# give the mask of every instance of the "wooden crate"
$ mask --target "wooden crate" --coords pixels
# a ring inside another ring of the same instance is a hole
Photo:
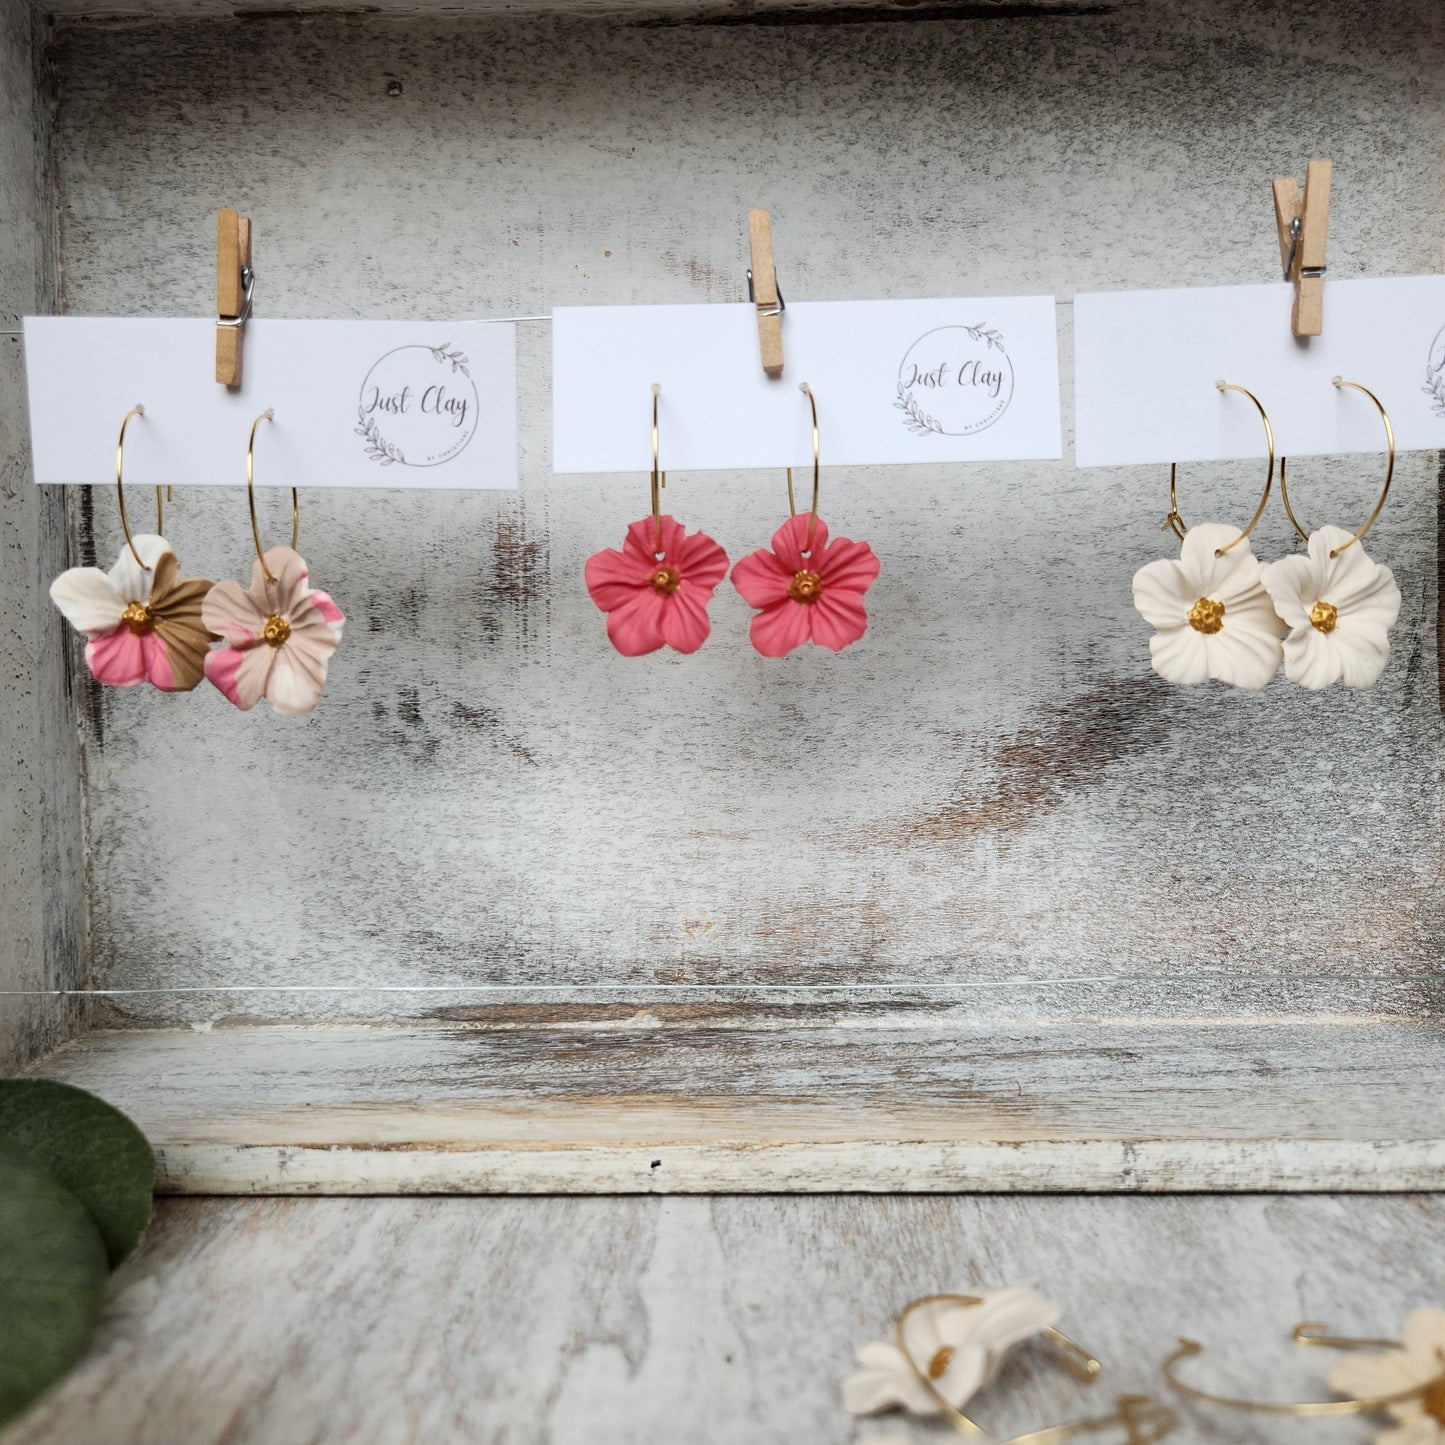
[[[307,721],[235,713],[211,692],[173,698],[95,688],[43,590],[67,561],[111,560],[120,534],[110,495],[37,490],[27,476],[21,342],[3,338],[3,824],[4,1049],[129,1107],[158,1143],[167,1188],[233,1191],[1429,1188],[1442,1180],[1442,897],[1436,454],[1405,455],[1371,550],[1394,568],[1405,598],[1389,673],[1367,694],[1172,689],[1152,676],[1128,581],[1165,546],[1160,468],[1078,471],[1064,462],[825,471],[825,514],[882,557],[867,639],[848,653],[763,661],[746,644],[746,608],[724,589],[704,651],[632,662],[610,654],[580,568],[646,506],[645,479],[550,474],[548,329],[520,330],[521,493],[303,492],[301,549],[350,617],[322,707]],[[1277,272],[1269,178],[1332,156],[1331,276],[1440,270],[1445,18],[1431,0],[1061,4],[548,6],[549,12],[383,3],[349,14],[316,0],[248,10],[239,0],[49,0],[1,18],[0,239],[3,313],[207,315],[216,205],[235,204],[255,220],[258,315],[453,317],[534,315],[560,303],[735,301],[745,296],[745,210],[769,205],[788,298],[1057,293],[1068,420],[1073,296],[1076,290],[1269,281]],[[240,449],[218,439],[216,461],[239,485],[179,493],[167,530],[194,575],[229,576],[248,566]],[[782,512],[781,474],[679,476],[671,504],[738,555],[766,541]],[[1310,463],[1313,510],[1356,515],[1376,475],[1357,461]],[[1192,468],[1189,515],[1254,496],[1252,471]],[[1261,556],[1292,548],[1281,513],[1257,534]]]

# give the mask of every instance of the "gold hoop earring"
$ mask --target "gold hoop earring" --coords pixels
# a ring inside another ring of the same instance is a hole
[[[983,1439],[987,1434],[962,1408],[988,1384],[1011,1349],[1035,1337],[1046,1337],[1061,1351],[1066,1368],[1083,1384],[1092,1384],[1103,1367],[1086,1349],[1051,1325],[1059,1308],[1030,1284],[972,1294],[934,1294],[910,1301],[895,1321],[891,1341],[877,1341],[858,1350],[859,1371],[843,1384],[843,1403],[852,1414],[863,1415],[897,1407],[922,1416],[941,1415],[958,1434]],[[1175,1412],[1142,1395],[1119,1395],[1110,1413],[1012,1436],[1001,1445],[1051,1445],[1085,1436],[1121,1430],[1128,1445],[1149,1445],[1168,1436],[1178,1423]]]
[[[1264,429],[1268,452],[1267,476],[1262,496],[1250,521],[1240,534],[1230,542],[1216,549],[1216,554],[1221,556],[1249,537],[1264,514],[1272,488],[1276,452],[1272,426],[1265,408],[1254,393],[1240,385],[1219,381],[1214,384],[1220,392],[1232,391],[1242,394],[1252,402],[1258,412]],[[1170,510],[1160,530],[1170,530],[1181,543],[1188,529],[1178,510],[1177,491],[1177,463],[1170,463]]]
[[[277,579],[271,572],[267,563],[259,531],[254,494],[254,443],[257,431],[262,421],[274,422],[274,410],[269,408],[256,417],[252,424],[248,440],[246,458],[246,480],[248,492],[248,504],[253,540],[257,557],[267,582],[274,583]],[[294,552],[299,535],[299,502],[297,490],[294,486],[291,490],[293,509],[293,523],[290,547]]]
[[[126,509],[123,486],[124,447],[126,432],[129,424],[134,417],[146,415],[144,404],[138,403],[126,413],[120,428],[116,451],[116,480],[118,504],[122,526],[126,542],[137,565],[145,572],[153,570],[142,559],[133,539]],[[157,514],[156,535],[162,536],[164,517],[161,485],[155,485]]]
[[[1437,1376],[1396,1392],[1370,1396],[1357,1396],[1328,1401],[1286,1402],[1258,1401],[1216,1394],[1188,1384],[1178,1378],[1177,1368],[1180,1363],[1203,1353],[1203,1347],[1193,1339],[1181,1338],[1177,1349],[1163,1363],[1160,1369],[1172,1387],[1181,1394],[1208,1404],[1241,1411],[1303,1418],[1358,1415],[1377,1412],[1445,1390],[1445,1366]],[[1304,1322],[1295,1327],[1290,1338],[1300,1345],[1347,1350],[1396,1350],[1404,1348],[1400,1340],[1332,1336],[1326,1326],[1317,1322]]]
[[[1189,528],[1178,511],[1177,464],[1170,467],[1170,510],[1160,530],[1171,531],[1181,544],[1179,558],[1152,561],[1135,572],[1132,588],[1136,610],[1157,631],[1149,641],[1152,669],[1167,681],[1181,685],[1201,685],[1212,679],[1252,691],[1264,687],[1278,670],[1282,655],[1280,623],[1272,608],[1263,582],[1263,566],[1246,541],[1263,515],[1272,487],[1275,457],[1274,433],[1267,413],[1255,393],[1240,385],[1219,381],[1214,384],[1219,392],[1239,392],[1255,406],[1263,425],[1268,455],[1266,482],[1259,503],[1247,526],[1231,539],[1232,526],[1209,523]]]
[[[1329,557],[1333,559],[1358,542],[1369,532],[1380,515],[1387,499],[1393,477],[1396,453],[1396,442],[1392,423],[1384,406],[1375,394],[1361,384],[1336,377],[1331,383],[1338,389],[1353,389],[1365,395],[1377,408],[1385,432],[1388,453],[1385,479],[1376,504],[1364,525],[1346,541],[1330,550]],[[1296,517],[1288,497],[1286,477],[1286,459],[1282,458],[1280,466],[1281,494],[1286,513],[1297,535],[1308,544],[1311,534],[1304,529]]]
[[[811,416],[812,459],[813,475],[812,505],[808,532],[803,552],[811,552],[817,524],[820,484],[820,437],[815,394],[807,382],[802,382],[799,389],[808,399]],[[795,502],[793,480],[793,468],[789,466],[786,470],[790,516],[794,518],[797,514]]]

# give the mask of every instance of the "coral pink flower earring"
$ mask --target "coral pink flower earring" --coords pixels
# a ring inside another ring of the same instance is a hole
[[[791,468],[787,470],[790,517],[773,536],[771,549],[761,549],[740,560],[733,569],[732,581],[749,606],[760,609],[751,621],[750,636],[755,649],[764,656],[781,657],[807,641],[837,652],[864,636],[868,620],[861,598],[880,574],[880,562],[868,544],[838,537],[830,542],[828,528],[818,515],[820,452],[816,397],[806,381],[799,387],[810,403],[813,453],[813,492],[811,513],[799,516],[795,509]]]
[[[293,522],[291,546],[263,550],[255,510],[253,482],[253,448],[260,421],[274,419],[270,409],[253,421],[247,452],[247,482],[252,534],[257,556],[249,590],[228,579],[210,589],[201,611],[206,626],[221,637],[224,645],[208,653],[204,673],[231,703],[247,711],[264,697],[278,714],[306,714],[315,708],[327,678],[330,658],[340,641],[345,618],[328,593],[309,587],[307,563],[295,550],[299,527],[299,506],[296,491],[292,488]]]
[[[156,487],[157,533],[132,537],[123,494],[123,453],[126,430],[133,417],[145,415],[139,403],[124,416],[115,452],[117,492],[125,545],[109,573],[95,567],[71,568],[54,581],[49,594],[68,621],[88,638],[84,657],[95,679],[105,685],[127,687],[146,682],[163,691],[190,691],[200,682],[210,641],[215,640],[202,621],[202,600],[213,584],[203,579],[181,580],[178,560],[163,536],[163,512],[160,486]]]
[[[666,474],[659,469],[658,405],[661,387],[652,386],[652,428],[651,515],[629,525],[621,550],[605,549],[587,559],[584,575],[590,597],[607,616],[607,635],[619,654],[636,657],[668,647],[683,653],[697,652],[711,631],[707,609],[716,588],[727,573],[728,560],[723,548],[703,532],[688,534],[682,525],[660,511],[660,489],[666,485]]]

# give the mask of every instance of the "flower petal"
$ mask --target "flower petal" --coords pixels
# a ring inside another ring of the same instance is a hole
[[[260,606],[262,594],[267,600],[268,614],[288,615],[309,592],[307,564],[301,556],[290,547],[281,546],[269,549],[265,554],[266,564],[275,580],[266,583],[264,571],[259,572],[259,579],[266,591],[259,595],[255,591],[259,566],[253,570],[253,597]]]
[[[785,598],[756,614],[751,622],[750,637],[754,648],[765,657],[781,657],[808,640],[810,628],[809,607]]]
[[[828,527],[820,516],[815,523],[810,512],[804,512],[790,518],[779,527],[772,539],[771,548],[790,575],[811,567],[815,555],[827,546]],[[811,539],[811,546],[805,558],[804,549]]]
[[[179,686],[164,639],[153,631],[140,636],[141,649],[147,680],[159,690],[166,692],[188,690]]]
[[[1202,596],[1229,603],[1226,595],[1256,580],[1260,564],[1253,554],[1248,541],[1235,542],[1240,535],[1239,529],[1219,523],[1203,523],[1189,528],[1181,544],[1180,561],[1188,586],[1195,591],[1194,600]]]
[[[50,588],[51,599],[74,628],[93,636],[119,627],[127,599],[120,595],[106,573],[96,567],[81,567],[68,570],[55,579]]]
[[[127,601],[148,602],[152,592],[155,566],[160,556],[172,549],[163,537],[152,534],[142,534],[133,537],[135,549],[145,566],[138,565],[129,545],[123,545],[118,558],[108,574],[113,587]]]
[[[901,1407],[919,1415],[938,1414],[937,1404],[897,1346],[885,1341],[876,1341],[861,1347],[857,1352],[860,1369],[845,1379],[842,1390],[844,1408],[853,1415],[873,1414],[892,1408]]]
[[[1264,628],[1247,626],[1237,623],[1233,626],[1227,625],[1217,634],[1204,636],[1209,676],[1232,686],[1250,690],[1262,688],[1277,674],[1283,655],[1283,647],[1277,627]],[[1226,613],[1226,624],[1231,614]]]
[[[673,552],[669,553],[669,559],[684,579],[707,589],[715,588],[726,576],[729,562],[726,552],[714,539],[699,530],[682,540]]]
[[[645,569],[640,569],[635,561],[616,549],[604,549],[588,558],[584,568],[584,579],[589,595],[600,610],[609,612],[634,597],[639,588],[647,587],[656,569],[655,562]]]
[[[846,538],[836,538],[825,548],[813,547],[814,568],[825,582],[825,591],[846,590],[862,595],[880,575],[881,563],[867,542],[856,542]]]
[[[760,549],[739,560],[732,569],[732,583],[750,607],[765,608],[787,597],[794,575],[773,552],[767,549]]]
[[[219,636],[234,647],[249,648],[259,641],[268,614],[260,612],[252,593],[245,590],[235,581],[227,579],[213,587],[203,600],[201,612],[203,626],[211,633]]]
[[[94,637],[85,647],[85,659],[95,679],[104,685],[124,687],[134,686],[146,680],[146,665],[140,637],[131,631],[129,627],[123,626],[109,633]]]
[[[1276,612],[1289,628],[1308,626],[1310,609],[1318,598],[1317,583],[1314,566],[1308,557],[1292,555],[1269,564],[1262,569],[1261,580],[1270,597]]]
[[[711,589],[684,582],[675,593],[665,599],[660,615],[660,632],[665,643],[679,652],[689,654],[698,650],[710,634],[710,622],[707,611],[707,603],[711,596]]]
[[[238,648],[224,646],[208,652],[204,665],[206,677],[239,709],[248,710],[261,700],[273,660],[273,650],[268,647]]]
[[[308,599],[321,613],[327,623],[333,630],[339,644],[345,621],[344,615],[329,593],[315,588],[309,595]]]
[[[1310,690],[1320,690],[1329,686],[1339,679],[1343,665],[1342,653],[1330,636],[1307,623],[1292,630],[1283,644],[1286,676],[1290,681]]]
[[[629,525],[623,547],[623,554],[649,576],[658,564],[659,556],[668,557],[681,546],[685,529],[673,517],[664,514],[659,520],[649,515]]]
[[[1409,1352],[1435,1360],[1437,1351],[1445,1351],[1445,1308],[1420,1307],[1413,1310],[1407,1318],[1400,1335],[1401,1342]],[[1438,1374],[1445,1370],[1445,1364],[1440,1364],[1432,1372]]]
[[[1349,615],[1345,615],[1330,636],[1338,656],[1340,668],[1340,680],[1347,686],[1357,689],[1368,689],[1377,682],[1388,664],[1390,649],[1387,631],[1372,624],[1359,622]]]
[[[1203,635],[1186,623],[1179,626],[1159,630],[1150,640],[1151,661],[1155,671],[1168,682],[1183,685],[1200,685],[1209,679],[1209,661]]]
[[[828,585],[811,607],[810,631],[813,642],[837,652],[863,637],[867,627],[867,616],[860,593]]]
[[[1134,605],[1142,617],[1155,628],[1170,628],[1180,626],[1186,619],[1189,611],[1200,595],[1190,584],[1181,563],[1171,559],[1163,559],[1146,564],[1135,573],[1132,584]]]
[[[297,646],[294,634],[292,639],[274,650],[275,658],[265,685],[265,697],[279,715],[300,715],[311,712],[318,702],[327,677],[329,651],[319,657],[314,650],[303,645]]]
[[[657,650],[665,644],[661,628],[661,616],[665,597],[648,585],[636,590],[633,597],[608,613],[607,620],[608,637],[618,652],[625,656],[640,656]]]

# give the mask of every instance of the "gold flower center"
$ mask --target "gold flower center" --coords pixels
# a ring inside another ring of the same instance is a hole
[[[929,1363],[927,1373],[930,1380],[936,1381],[944,1375],[955,1353],[954,1347],[946,1345],[938,1350]]]
[[[272,614],[267,620],[262,631],[262,636],[265,642],[273,648],[277,648],[283,645],[288,641],[291,634],[290,620],[280,614]]]
[[[1337,627],[1338,612],[1336,607],[1328,602],[1318,601],[1312,607],[1310,613],[1310,621],[1313,627],[1323,633],[1330,633]]]
[[[1216,634],[1222,630],[1225,611],[1224,604],[1211,598],[1201,596],[1188,612],[1188,622],[1198,632],[1209,635]]]
[[[151,632],[155,624],[155,617],[153,611],[147,604],[137,601],[131,601],[126,606],[122,614],[121,621],[136,635],[143,635]]]
[[[802,570],[795,573],[788,590],[788,595],[795,601],[805,605],[812,605],[823,593],[823,583],[819,574],[810,570]]]
[[[649,580],[652,588],[659,593],[665,596],[669,596],[675,593],[680,585],[681,579],[677,571],[669,566],[660,566]]]

